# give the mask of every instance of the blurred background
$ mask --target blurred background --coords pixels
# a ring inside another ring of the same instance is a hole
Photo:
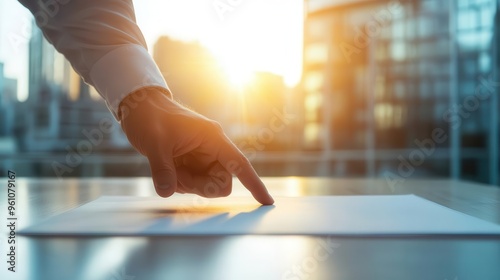
[[[254,0],[250,1],[204,0],[134,0],[138,24],[142,29],[150,51],[176,98],[187,106],[220,122],[231,139],[245,152],[261,176],[282,176],[383,177],[390,183],[417,177],[447,177],[499,185],[500,127],[499,109],[500,21],[499,0]],[[65,59],[46,42],[28,11],[15,1],[0,0],[0,175],[10,169],[25,177],[146,176],[150,174],[147,161],[133,150],[98,94],[81,80]],[[112,120],[114,124],[112,130],[103,125]]]

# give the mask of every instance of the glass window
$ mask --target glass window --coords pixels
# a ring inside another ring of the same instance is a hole
[[[320,134],[322,127],[317,123],[308,123],[305,125],[304,132],[304,139],[306,147],[315,147],[319,146],[319,142]]]
[[[394,21],[392,25],[392,34],[393,38],[397,38],[401,39],[405,37],[405,22],[402,20],[396,20],[398,21]]]
[[[482,51],[479,57],[479,68],[481,72],[486,73],[490,71],[492,67],[492,62],[490,54]]]
[[[396,98],[401,99],[405,97],[405,86],[403,82],[399,81],[394,83],[394,92]]]
[[[406,56],[406,52],[405,43],[402,41],[396,41],[391,44],[391,58],[394,60],[403,60]]]
[[[328,48],[326,44],[320,43],[315,43],[307,46],[306,45],[305,55],[305,59],[307,63],[324,63],[327,61],[328,57]]]
[[[329,33],[329,30],[327,30],[328,24],[329,23],[321,18],[317,18],[319,19],[308,19],[306,23],[307,25],[307,29],[306,35],[309,40],[313,40],[324,39],[327,34],[328,31]]]
[[[307,94],[305,100],[306,120],[308,122],[315,122],[319,120],[318,117],[318,113],[320,110],[321,105],[322,101],[322,97],[320,93],[315,93],[311,94]]]
[[[479,17],[477,11],[472,9],[466,9],[459,11],[458,15],[457,24],[458,29],[464,30],[473,29],[477,28],[479,25]]]
[[[458,40],[459,46],[462,50],[472,50],[477,49],[481,46],[480,44],[482,39],[481,38],[481,34],[477,32],[459,32],[457,36],[458,36]]]
[[[305,74],[304,83],[305,90],[308,92],[317,91],[323,89],[324,81],[324,76],[322,72],[315,71],[311,71]]]
[[[420,97],[423,97],[421,98],[426,99],[432,96],[432,89],[430,83],[427,81],[422,81],[420,84]]]
[[[493,5],[483,5],[482,9],[481,7],[481,12],[480,16],[481,24],[483,27],[493,27],[493,24],[495,9],[496,8],[491,6]]]

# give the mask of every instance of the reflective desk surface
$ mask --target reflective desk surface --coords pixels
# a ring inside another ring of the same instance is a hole
[[[16,236],[16,273],[7,272],[6,256],[8,229],[4,224],[1,230],[0,244],[1,252],[0,279],[72,279],[134,280],[151,279],[336,279],[434,279],[440,280],[485,279],[500,279],[500,238],[429,237],[381,238],[339,238],[327,236],[252,236],[200,237],[138,237],[74,238],[46,237],[40,238]],[[285,177],[281,178],[262,178],[274,196],[350,195],[415,194],[448,207],[485,220],[500,224],[500,188],[472,183],[448,180],[408,180],[394,187],[389,186],[385,179],[346,179]],[[150,178],[32,179],[16,178],[18,229],[73,208],[104,195],[156,196]],[[0,203],[4,221],[7,225],[7,191],[2,191]],[[250,194],[235,180],[233,196],[245,196]]]

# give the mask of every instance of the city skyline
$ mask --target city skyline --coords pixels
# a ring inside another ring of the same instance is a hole
[[[209,49],[221,63],[235,82],[246,81],[245,77],[253,72],[266,71],[283,76],[287,85],[293,86],[300,82],[302,57],[302,49],[303,1],[296,0],[290,1],[283,0],[242,2],[225,10],[217,9],[216,1],[207,1],[201,4],[197,1],[169,1],[147,0],[145,1],[134,1],[137,21],[143,33],[151,53],[157,39],[165,35],[175,39],[190,42],[197,41]],[[26,100],[28,92],[28,45],[32,27],[32,15],[17,1],[0,0],[0,59],[5,65],[6,77],[16,78],[19,82],[18,91],[18,100]],[[281,20],[275,20],[278,14]]]
[[[239,88],[230,83],[218,57],[206,45],[170,36],[150,43],[150,51],[179,102],[208,117],[220,122],[227,133],[243,151],[251,155],[257,169],[271,175],[360,176],[383,176],[400,168],[423,153],[421,147],[431,147],[432,152],[411,167],[416,176],[443,176],[498,184],[499,148],[498,95],[490,95],[488,100],[479,100],[475,92],[498,92],[497,82],[499,49],[494,38],[498,38],[498,5],[496,0],[473,0],[457,5],[453,0],[397,1],[360,1],[348,6],[331,0],[332,5],[319,9],[309,10],[304,25],[303,77],[299,87],[287,89],[282,78],[269,71],[261,71],[252,82]],[[35,131],[46,138],[46,147],[63,147],[55,142],[75,143],[94,118],[111,117],[100,98],[92,98],[92,89],[83,84],[65,61],[36,31],[30,48],[30,79],[33,95],[31,104],[18,106],[17,128],[9,129],[26,152],[42,141],[23,141],[33,137],[23,135],[24,123],[32,123],[27,132]],[[118,135],[107,146],[111,151],[127,141]],[[289,117],[279,130],[268,120]],[[447,139],[432,142],[436,131]],[[114,158],[95,152],[107,160]],[[138,11],[139,17],[147,12]],[[302,163],[308,160],[307,169]],[[23,122],[23,115],[30,116]]]

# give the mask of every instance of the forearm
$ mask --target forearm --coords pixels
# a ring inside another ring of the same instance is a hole
[[[118,110],[120,102],[131,93],[145,87],[161,87],[167,89],[167,85],[155,63],[147,51],[146,43],[140,30],[136,23],[133,5],[131,0],[50,0],[46,1],[32,0],[20,0],[34,15],[38,25],[50,43],[69,60],[76,72],[80,74],[87,83],[93,86],[106,101],[108,107],[119,121]]]

